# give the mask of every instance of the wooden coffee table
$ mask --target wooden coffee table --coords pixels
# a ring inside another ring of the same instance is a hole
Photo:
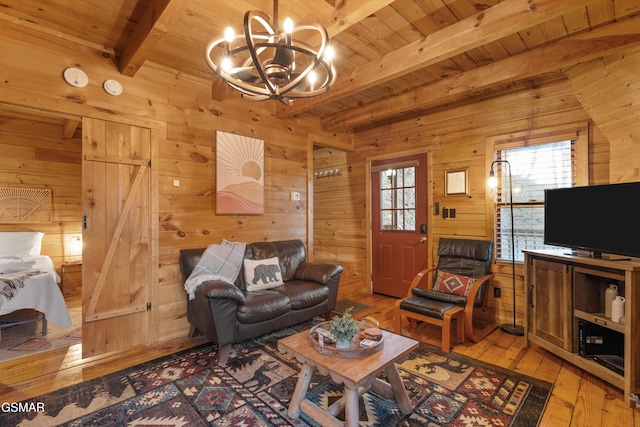
[[[412,413],[413,408],[396,365],[400,361],[418,346],[418,341],[383,330],[384,345],[379,351],[364,357],[351,359],[322,354],[313,347],[309,341],[309,330],[278,340],[278,349],[281,353],[290,354],[303,364],[288,410],[288,415],[295,420],[303,412],[323,426],[344,426],[351,427],[359,425],[359,411],[358,404],[359,396],[371,389],[387,398],[395,400],[404,414]],[[339,384],[344,384],[344,396],[325,410],[305,398],[314,370],[318,370],[320,374],[330,376],[332,380]],[[384,369],[389,382],[376,378]],[[340,421],[337,417],[343,410],[345,414],[345,422]]]

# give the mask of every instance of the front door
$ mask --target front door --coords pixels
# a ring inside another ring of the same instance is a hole
[[[93,119],[83,119],[83,209],[84,215],[83,248],[83,310],[82,341],[83,357],[89,357],[138,345],[147,344],[149,339],[150,293],[152,263],[151,234],[151,179],[150,175],[151,129]]]
[[[372,232],[372,284],[373,292],[401,298],[407,296],[409,286],[416,273],[427,267],[427,154],[419,154],[371,162]]]

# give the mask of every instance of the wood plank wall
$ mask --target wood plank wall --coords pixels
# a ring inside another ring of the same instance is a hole
[[[316,253],[319,258],[341,260],[347,264],[346,282],[351,290],[368,293],[370,288],[366,259],[368,227],[365,220],[367,216],[366,165],[369,159],[384,156],[392,157],[406,151],[424,150],[431,153],[433,185],[429,212],[433,212],[433,202],[440,202],[440,208],[456,208],[455,219],[430,214],[430,253],[434,253],[439,237],[451,237],[493,239],[486,231],[493,220],[487,217],[485,192],[488,173],[484,139],[493,136],[580,122],[589,123],[589,165],[590,183],[607,183],[609,178],[609,143],[594,125],[565,80],[541,81],[531,82],[499,97],[480,101],[470,105],[456,107],[355,133],[355,152],[338,152],[333,149],[319,149],[314,152],[314,170],[318,171],[330,167],[342,169],[343,175],[314,180],[314,230]],[[444,197],[444,171],[459,168],[469,168],[470,193],[468,197]],[[500,299],[493,298],[492,288],[488,293],[488,309],[483,316],[510,323],[513,303],[510,292],[503,292]],[[511,289],[511,264],[493,264],[492,270],[496,275],[490,286]],[[520,265],[517,269],[517,307],[519,322],[523,322],[523,269]]]
[[[120,75],[110,54],[50,37],[46,35],[7,23],[0,35],[0,72],[2,76],[0,103],[61,113],[79,117],[83,116],[127,123],[152,128],[158,142],[158,157],[152,164],[158,174],[159,234],[158,244],[159,260],[159,283],[149,284],[155,287],[153,309],[158,311],[155,336],[161,341],[186,336],[189,328],[186,318],[186,295],[178,262],[179,249],[190,247],[201,247],[226,239],[246,242],[295,238],[306,240],[308,235],[307,213],[309,170],[307,155],[309,134],[347,146],[352,135],[327,133],[320,130],[319,119],[305,118],[275,121],[273,104],[247,102],[238,98],[223,103],[211,101],[211,81],[181,74],[154,64],[145,64],[133,78]],[[216,215],[214,203],[215,179],[215,130],[221,130],[263,139],[265,143],[265,214],[257,216]],[[75,88],[65,84],[62,78],[63,69],[71,66],[80,67],[89,75],[89,85],[84,88]],[[123,85],[124,93],[117,97],[106,94],[101,87],[105,79],[117,79]],[[301,200],[295,203],[290,200],[290,191],[300,192]],[[61,176],[63,170],[53,170],[48,175]],[[173,186],[173,180],[181,181],[178,187]]]
[[[314,236],[314,259],[340,263],[344,270],[341,277],[339,296],[358,294],[364,292],[367,274],[366,265],[362,262],[367,250],[365,237],[368,227],[366,216],[358,216],[364,207],[365,191],[364,170],[355,172],[354,168],[364,168],[364,164],[353,165],[347,161],[349,156],[345,151],[324,148],[314,150],[314,171],[319,173],[330,170],[340,169],[340,173],[325,177],[316,177],[314,172],[313,184],[314,210],[313,222]]]
[[[584,108],[609,141],[612,141],[609,162],[609,181],[613,183],[622,182],[635,182],[640,181],[640,122],[640,75],[637,71],[640,67],[640,47],[575,66],[565,72],[573,89]]]
[[[69,137],[64,136],[65,120],[58,118],[45,118],[20,112],[16,114],[0,110],[0,186],[31,188],[47,188],[52,190],[52,222],[45,223],[0,224],[0,231],[41,231],[45,233],[42,244],[42,254],[50,256],[58,270],[61,262],[78,260],[82,255],[71,242],[81,236],[81,134],[79,130]]]

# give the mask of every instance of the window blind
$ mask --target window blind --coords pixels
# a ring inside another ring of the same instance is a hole
[[[561,188],[574,186],[576,181],[575,172],[575,141],[569,140],[536,145],[496,150],[496,160],[505,160],[510,164],[498,163],[494,164],[494,171],[498,180],[498,186],[495,190],[495,239],[496,259],[510,262],[512,256],[512,248],[515,249],[515,261],[524,261],[523,249],[533,250],[551,248],[544,244],[544,190],[550,188]],[[511,171],[513,192],[514,242],[511,235],[511,214],[509,186],[509,173]]]

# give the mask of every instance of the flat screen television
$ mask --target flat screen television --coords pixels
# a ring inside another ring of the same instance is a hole
[[[606,255],[617,255],[640,258],[640,182],[551,189],[545,191],[544,242],[545,244],[592,252],[590,256],[599,257]]]

